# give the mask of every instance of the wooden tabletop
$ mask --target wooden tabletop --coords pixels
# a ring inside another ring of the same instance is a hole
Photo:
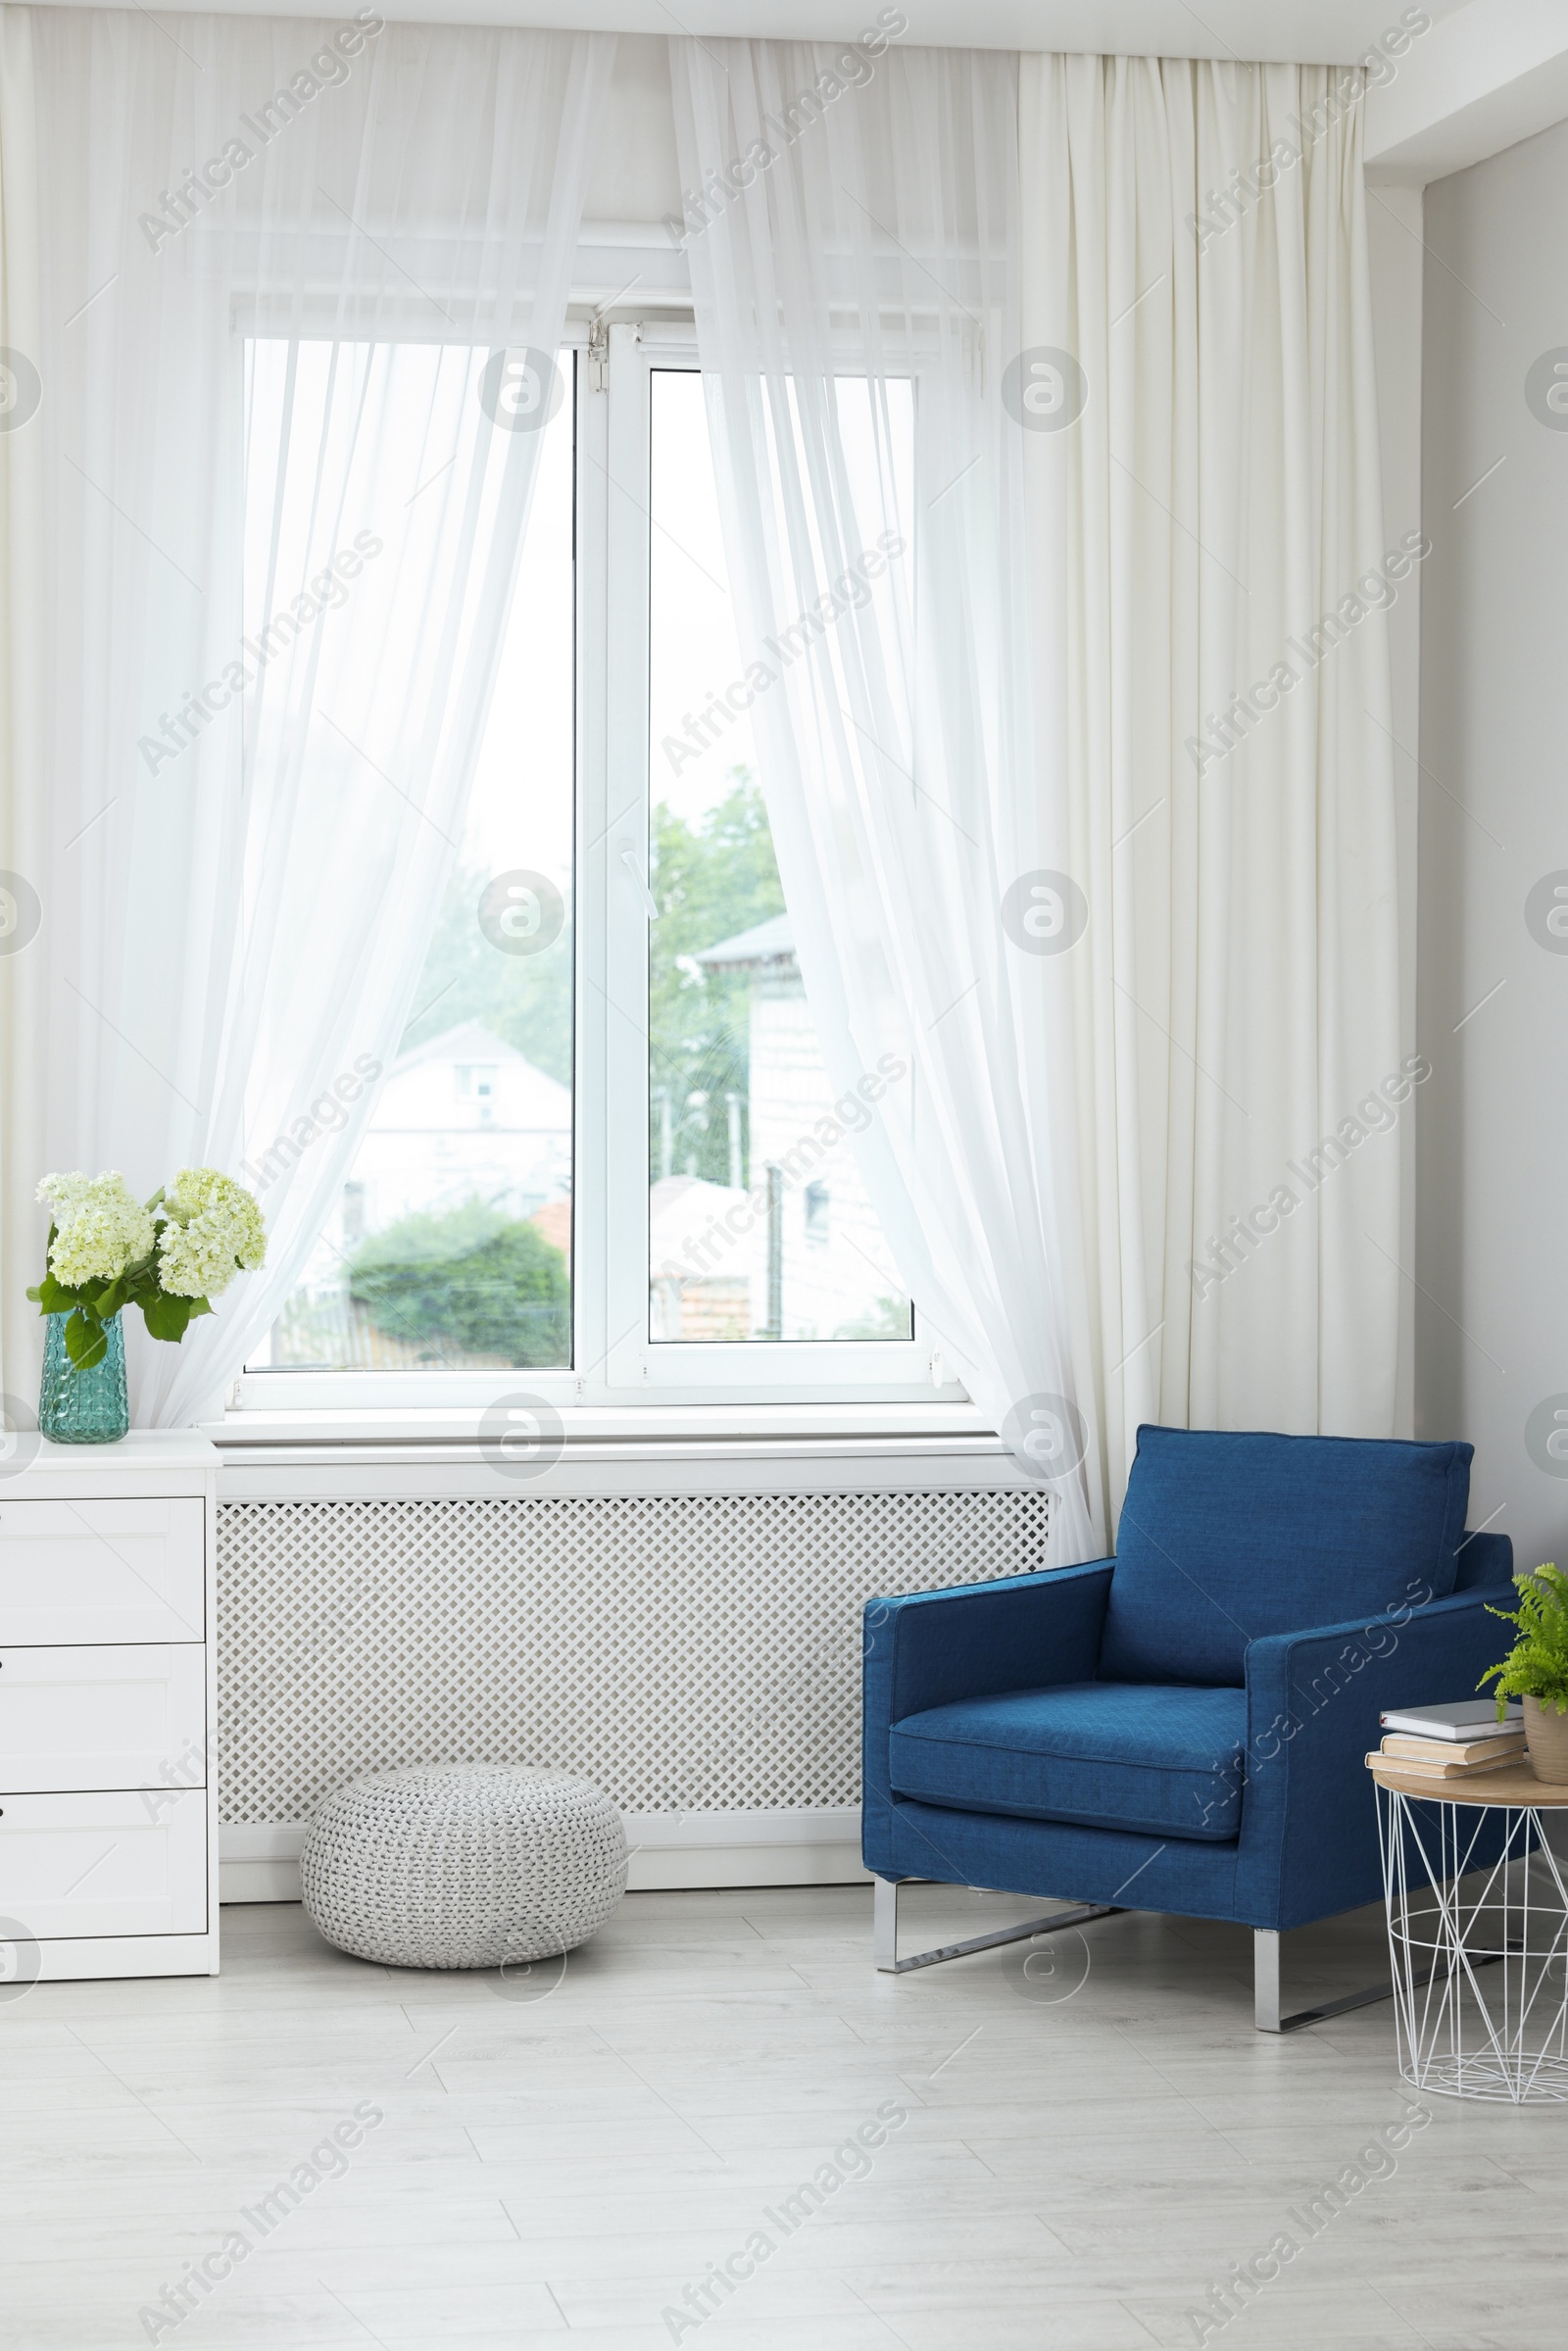
[[[1378,1784],[1404,1794],[1480,1806],[1504,1806],[1568,1807],[1568,1784],[1552,1784],[1538,1780],[1527,1756],[1516,1763],[1473,1778],[1439,1780],[1400,1768],[1396,1757],[1375,1756],[1368,1759],[1368,1767]]]

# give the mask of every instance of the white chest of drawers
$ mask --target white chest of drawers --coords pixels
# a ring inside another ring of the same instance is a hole
[[[133,1432],[118,1444],[94,1446],[44,1445],[0,1479],[0,1968],[48,1980],[217,1973],[219,1964],[214,1646],[216,1451],[197,1432]]]

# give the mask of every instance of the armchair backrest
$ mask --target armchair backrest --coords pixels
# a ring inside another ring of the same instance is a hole
[[[1143,1426],[1121,1516],[1099,1669],[1103,1680],[1242,1686],[1250,1641],[1423,1604],[1452,1592],[1467,1504],[1472,1445],[1200,1431]]]

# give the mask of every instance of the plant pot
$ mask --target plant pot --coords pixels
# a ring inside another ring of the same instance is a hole
[[[1529,1757],[1537,1779],[1545,1784],[1568,1785],[1568,1712],[1559,1713],[1556,1708],[1527,1694],[1523,1698],[1524,1720]]]
[[[115,1442],[128,1434],[128,1419],[123,1334],[119,1313],[104,1324],[108,1347],[99,1362],[85,1372],[73,1365],[65,1346],[66,1314],[52,1314],[46,1317],[45,1352],[39,1405],[39,1431],[43,1437],[57,1443],[83,1444]]]

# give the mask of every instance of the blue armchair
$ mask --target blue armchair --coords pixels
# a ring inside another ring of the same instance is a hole
[[[1469,1697],[1500,1644],[1485,1606],[1511,1578],[1512,1544],[1503,1537],[1465,1533],[1471,1446],[1143,1427],[1112,1560],[868,1603],[864,1619],[863,1858],[876,1883],[877,1965],[899,1970],[1132,1906],[1240,1923],[1253,1928],[1257,2025],[1273,2032],[1386,1994],[1386,1987],[1291,2018],[1280,2016],[1279,1934],[1381,1898],[1382,1875],[1374,1797],[1362,1758],[1379,1741],[1381,1709]],[[1074,1900],[1076,1909],[902,1962],[897,1957],[897,1885],[911,1878]]]

